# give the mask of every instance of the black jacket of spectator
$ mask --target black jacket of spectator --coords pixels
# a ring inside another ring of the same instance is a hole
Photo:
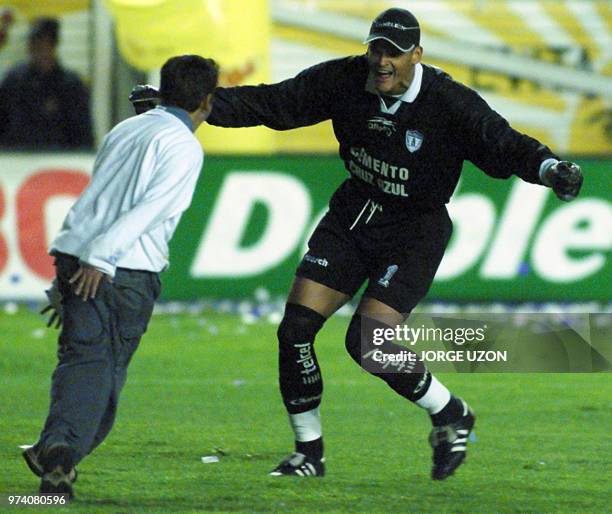
[[[0,85],[0,145],[17,149],[56,150],[75,149],[87,149],[93,146],[92,124],[89,107],[89,93],[77,74],[57,64],[49,73],[44,73],[30,64],[20,64],[10,70]]]

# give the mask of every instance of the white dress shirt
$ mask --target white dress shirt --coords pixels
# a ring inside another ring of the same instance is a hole
[[[188,126],[191,121],[184,110],[160,107],[121,122],[107,134],[96,158],[90,183],[69,212],[58,235],[52,243],[50,249],[72,255],[113,277],[116,267],[160,272],[168,266],[168,244],[184,211],[189,207],[204,158],[202,147]]]

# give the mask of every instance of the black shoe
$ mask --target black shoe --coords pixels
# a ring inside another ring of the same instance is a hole
[[[43,467],[38,458],[38,455],[36,451],[34,446],[29,446],[31,447],[25,449],[22,453],[23,458],[31,471],[38,477],[42,477],[44,471]]]
[[[39,477],[42,477],[44,473],[44,470],[41,462],[40,462],[38,454],[34,446],[30,446],[23,451],[22,455],[25,461],[32,473]],[[74,467],[74,474],[72,480],[73,483],[77,481],[78,473],[77,469]]]
[[[295,452],[284,460],[273,470],[268,474],[272,476],[300,476],[304,477],[309,476],[317,476],[321,477],[325,475],[324,457],[319,460],[310,458],[303,454]]]
[[[450,424],[433,428],[429,436],[429,442],[433,449],[433,457],[432,480],[443,480],[452,475],[465,459],[468,439],[475,423],[475,416],[465,401],[461,400],[464,409],[462,417],[458,420]]]
[[[74,453],[72,449],[66,445],[57,445],[52,447],[39,457],[39,461],[42,465],[43,471],[39,492],[42,494],[59,494],[63,493],[68,494],[69,500],[74,497],[72,485],[76,479],[76,471],[74,467]]]

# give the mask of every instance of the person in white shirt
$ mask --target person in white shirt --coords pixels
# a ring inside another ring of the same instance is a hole
[[[160,292],[159,273],[168,266],[168,245],[182,214],[189,206],[203,162],[203,149],[193,133],[211,112],[213,93],[218,81],[218,67],[213,60],[193,55],[170,58],[161,69],[161,105],[145,113],[121,122],[107,134],[97,155],[90,183],[67,215],[59,234],[51,244],[50,252],[55,258],[57,288],[62,296],[62,330],[59,337],[58,363],[52,378],[50,411],[38,442],[23,453],[31,470],[41,477],[40,493],[66,493],[72,497],[77,463],[96,448],[110,432],[114,421],[120,392],[126,380],[127,367],[150,320],[154,303]]]

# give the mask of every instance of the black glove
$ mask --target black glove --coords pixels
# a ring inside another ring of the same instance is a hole
[[[55,322],[55,329],[61,327],[63,315],[62,296],[57,285],[57,280],[54,280],[50,289],[44,290],[50,303],[40,311],[40,314],[44,314],[51,311],[49,319],[47,323],[47,327],[52,327]]]
[[[132,104],[137,115],[156,107],[159,103],[159,91],[153,85],[143,85],[139,84],[139,85],[134,86],[128,98]]]
[[[543,174],[542,180],[544,184],[551,187],[559,199],[568,202],[574,200],[578,195],[583,183],[583,177],[580,166],[574,163],[567,161],[560,161],[553,164],[546,169]]]

